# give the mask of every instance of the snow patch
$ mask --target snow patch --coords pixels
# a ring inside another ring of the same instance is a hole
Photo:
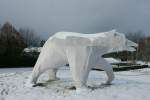
[[[63,69],[59,70],[57,76],[61,79],[56,81],[47,82],[48,77],[48,73],[44,73],[40,78],[38,82],[39,83],[43,83],[43,86],[39,86],[30,88],[24,87],[25,83],[28,78],[28,74],[32,72],[26,71],[22,72],[22,71],[2,73],[0,75],[0,100],[54,100],[78,100],[76,99],[83,100],[100,100],[98,99],[107,100],[149,100],[150,96],[149,94],[150,88],[149,86],[150,82],[150,68],[144,68],[146,69],[133,70],[131,71],[115,72],[116,77],[112,84],[113,85],[106,85],[102,84],[105,80],[106,77],[103,71],[91,71],[90,75],[89,76],[88,85],[90,89],[91,87],[91,91],[87,92],[78,93],[74,90],[67,89],[70,87],[74,86],[72,80],[70,71],[67,69]]]

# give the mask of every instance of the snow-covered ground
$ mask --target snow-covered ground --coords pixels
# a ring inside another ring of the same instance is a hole
[[[79,94],[74,91],[76,90],[70,90],[69,87],[73,86],[71,75],[68,69],[61,69],[58,73],[58,77],[60,77],[60,80],[49,82],[46,81],[48,77],[46,72],[40,77],[39,82],[45,83],[43,87],[38,87],[28,88],[24,86],[25,83],[28,78],[28,77],[31,72],[31,68],[24,69],[14,69],[16,70],[10,69],[0,69],[0,100],[150,100],[150,68],[148,68],[137,70],[119,72],[115,72],[116,77],[112,85],[108,86],[102,84],[106,79],[106,74],[102,71],[91,71],[88,82],[88,86],[92,87],[93,89],[92,91],[84,93]]]

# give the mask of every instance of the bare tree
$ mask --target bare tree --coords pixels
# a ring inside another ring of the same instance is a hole
[[[135,57],[139,60],[143,60],[148,62],[149,60],[150,62],[150,56],[149,58],[150,54],[150,37],[147,36],[147,37],[144,35],[142,31],[139,31],[135,32],[126,34],[127,38],[137,43],[139,44],[137,45],[139,45],[135,54],[135,55],[132,56],[137,56]]]
[[[145,36],[142,31],[138,31],[136,32],[131,32],[126,34],[126,37],[131,40],[137,43],[138,43],[140,39],[144,38]]]
[[[40,44],[41,39],[40,38],[36,33],[34,30],[27,28],[21,28],[19,31],[23,37],[25,42],[26,43],[28,47],[33,46],[39,46]]]

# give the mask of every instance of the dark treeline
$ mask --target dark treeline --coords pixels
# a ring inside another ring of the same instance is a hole
[[[23,49],[27,47],[34,46],[40,46],[40,42],[41,40],[39,36],[31,29],[26,28],[22,28],[18,30],[11,24],[8,22],[4,23],[6,24],[0,25],[0,67],[5,67],[22,66],[33,66],[36,60],[37,59],[30,56],[27,56],[23,54]]]

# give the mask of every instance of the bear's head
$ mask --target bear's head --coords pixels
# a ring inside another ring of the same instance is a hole
[[[107,37],[107,39],[109,43],[110,48],[108,52],[112,52],[123,51],[133,51],[137,50],[135,49],[138,45],[135,43],[127,39],[124,34],[117,32],[115,31],[117,30],[113,30],[105,33]]]

